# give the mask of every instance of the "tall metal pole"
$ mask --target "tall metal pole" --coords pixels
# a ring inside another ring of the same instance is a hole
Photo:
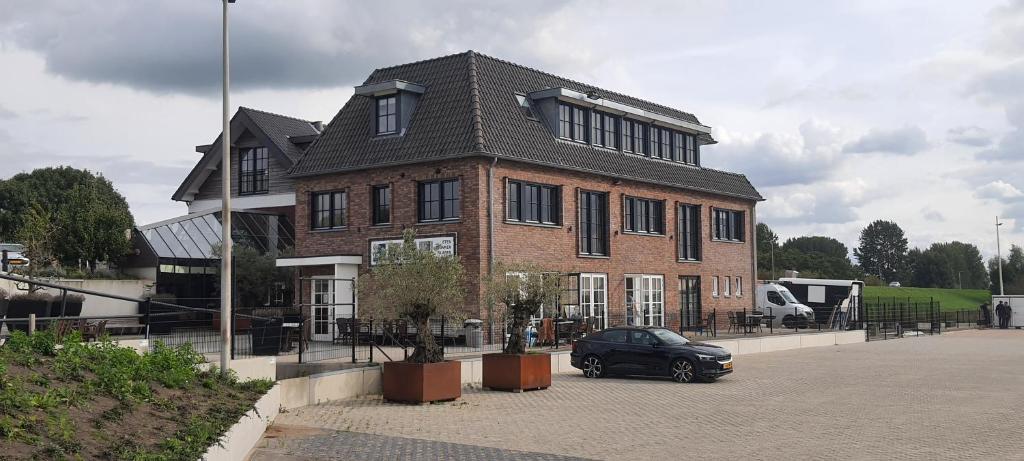
[[[222,149],[221,171],[222,175],[222,243],[221,280],[221,325],[222,347],[220,365],[221,373],[227,373],[231,354],[232,338],[231,319],[232,299],[231,282],[232,278],[231,267],[233,242],[231,236],[231,163],[230,159],[231,145],[229,103],[229,51],[228,8],[229,0],[222,0],[223,6],[222,28],[223,52],[222,64],[223,68],[222,129],[221,145]]]
[[[998,275],[999,277],[999,291],[1001,296],[1004,295],[1003,282],[1002,262],[1001,257],[1001,249],[999,227],[1003,224],[999,222],[999,218],[1000,217],[996,216],[996,224],[997,252]]]

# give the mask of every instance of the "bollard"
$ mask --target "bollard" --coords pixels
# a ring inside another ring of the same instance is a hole
[[[28,326],[29,334],[30,335],[34,334],[36,330],[36,314],[30,312],[29,317],[29,322]]]

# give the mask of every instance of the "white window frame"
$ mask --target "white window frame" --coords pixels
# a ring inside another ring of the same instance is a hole
[[[315,341],[332,341],[335,335],[335,323],[333,320],[333,310],[335,306],[336,294],[336,285],[333,278],[323,277],[313,277],[311,283],[312,313],[311,311],[312,327],[310,330],[311,339]]]
[[[626,316],[627,320],[633,317],[633,325],[654,326],[663,327],[665,318],[664,303],[664,276],[653,274],[626,274],[624,282]],[[638,310],[642,316],[642,321],[638,322],[635,317]],[[631,278],[633,287],[631,291],[627,285]],[[632,293],[632,303],[629,297]]]
[[[716,298],[719,297],[719,277],[717,276],[713,276],[711,277],[712,287],[712,296]]]
[[[597,318],[596,329],[602,329],[607,328],[608,310],[608,288],[607,275],[603,273],[581,273],[579,276],[579,297],[582,314],[585,320],[591,318]]]
[[[730,297],[731,293],[731,278],[728,276],[724,276],[723,279],[724,284],[723,285],[723,296],[726,297]]]
[[[737,297],[741,297],[743,296],[743,292],[742,277],[740,276],[736,276],[735,279],[735,296]]]

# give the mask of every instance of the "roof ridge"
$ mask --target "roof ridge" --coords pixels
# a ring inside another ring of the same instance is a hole
[[[312,121],[300,118],[262,110],[244,106],[239,106],[239,109],[244,110],[257,112],[278,117],[285,118],[297,121],[308,123],[312,126]]]
[[[471,50],[467,52],[468,58],[469,85],[470,89],[471,109],[471,113],[474,148],[478,151],[485,151],[485,146],[483,133],[482,112],[481,101],[477,75],[476,54]]]
[[[517,67],[544,75],[568,81],[584,87],[588,87],[598,90],[603,93],[634,99],[653,106],[686,114],[696,119],[695,115],[687,111],[670,107],[665,105],[641,98],[598,87],[594,85],[586,83],[538,69],[503,59],[494,57],[483,53],[475,52],[476,55],[502,63]],[[666,116],[672,114],[662,114]]]
[[[381,71],[426,63],[436,61],[452,58],[473,53],[473,50],[469,50],[465,51],[431,58],[383,67],[375,68],[363,82],[364,85],[373,80],[373,77]]]

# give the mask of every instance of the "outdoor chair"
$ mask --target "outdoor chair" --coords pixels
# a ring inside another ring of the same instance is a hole
[[[83,340],[87,342],[97,340],[104,334],[108,320],[102,320],[96,323],[85,324],[82,329]]]
[[[332,342],[336,344],[340,342],[343,343],[347,340],[352,340],[354,337],[354,319],[346,318],[337,318],[335,321],[336,324],[335,335]]]
[[[736,312],[731,311],[727,313],[729,323],[727,332],[731,332],[735,330],[739,331],[740,325],[738,324]]]

